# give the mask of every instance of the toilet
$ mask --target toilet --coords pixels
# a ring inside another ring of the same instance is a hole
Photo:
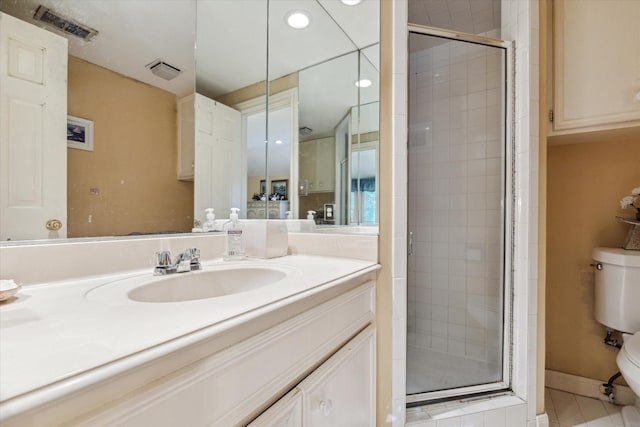
[[[634,251],[615,248],[594,248],[592,258],[596,261],[595,286],[595,316],[596,320],[607,327],[622,332],[624,341],[616,360],[621,373],[627,383],[636,395],[635,405],[622,408],[622,415],[625,427],[640,427],[640,370],[640,251]]]

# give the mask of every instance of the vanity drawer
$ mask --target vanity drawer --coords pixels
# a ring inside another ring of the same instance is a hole
[[[275,401],[341,347],[374,319],[374,281],[370,281],[346,293],[336,297],[242,342],[139,388],[104,407],[72,421],[74,425],[97,425],[124,426],[139,425],[172,426],[183,424],[196,426],[203,425],[231,426],[246,423]],[[76,408],[82,407],[81,398]]]

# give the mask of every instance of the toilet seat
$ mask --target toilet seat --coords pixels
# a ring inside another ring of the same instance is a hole
[[[623,346],[621,351],[624,353],[624,357],[630,361],[634,365],[640,369],[640,331],[631,336],[625,338]]]

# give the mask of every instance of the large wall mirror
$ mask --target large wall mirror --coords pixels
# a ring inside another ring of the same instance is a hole
[[[72,148],[64,141],[64,157],[55,164],[66,171],[63,189],[56,194],[67,203],[60,230],[36,231],[43,226],[19,222],[29,216],[21,214],[11,223],[2,222],[3,240],[23,240],[62,237],[94,237],[189,232],[195,223],[205,221],[205,208],[214,207],[218,218],[227,218],[231,207],[239,207],[243,218],[304,218],[311,209],[320,225],[375,224],[378,220],[378,187],[379,0],[346,1],[336,0],[161,0],[147,1],[107,0],[0,0],[0,11],[68,39],[67,123],[67,138],[73,139],[75,130],[93,125],[92,150]],[[2,203],[13,200],[11,183],[15,176],[1,176]],[[288,23],[294,12],[302,12],[309,21],[304,29]],[[3,98],[0,110],[3,127],[8,121],[9,103]],[[86,29],[98,31],[86,40],[64,32],[82,33]],[[39,7],[45,8],[44,23],[34,18]],[[12,37],[2,33],[2,44]],[[6,20],[0,22],[5,33]]]
[[[237,112],[236,118],[224,121],[240,128],[235,133],[241,143],[231,143],[229,137],[218,139],[220,146],[226,142],[238,151],[215,149],[229,154],[222,158],[211,158],[214,167],[202,166],[202,170],[225,170],[229,158],[241,158],[240,165],[227,172],[242,188],[232,193],[213,189],[210,183],[225,181],[207,176],[200,180],[197,166],[195,174],[195,216],[203,221],[205,208],[212,207],[224,218],[233,205],[241,208],[241,217],[254,218],[303,218],[313,211],[318,224],[339,225],[376,224],[378,215],[377,179],[379,75],[379,1],[303,0],[198,1],[198,24],[196,58],[196,90],[200,102],[212,106],[207,109],[197,102],[195,111],[213,111],[214,120],[206,114],[196,115],[196,133],[204,139],[211,138],[208,124],[215,120],[215,109],[231,109]],[[205,158],[198,150],[208,151],[196,136],[196,159]],[[228,43],[210,43],[224,38]]]

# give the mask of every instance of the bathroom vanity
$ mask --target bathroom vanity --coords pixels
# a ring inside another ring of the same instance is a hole
[[[177,275],[178,279],[154,277],[147,269],[23,287],[18,298],[0,307],[2,345],[0,349],[0,422],[3,426],[34,425],[143,425],[166,426],[184,425],[257,426],[280,425],[375,425],[375,276],[378,265],[371,261],[311,255],[292,255],[275,259],[225,262],[218,259],[203,263],[203,270]],[[225,290],[222,295],[204,298],[197,294],[173,293],[172,286],[190,286],[188,282],[208,274],[220,275]],[[233,283],[237,271],[249,271],[241,282]],[[264,274],[267,284],[258,283]],[[243,283],[254,283],[243,289]],[[143,288],[153,292],[140,293]]]

